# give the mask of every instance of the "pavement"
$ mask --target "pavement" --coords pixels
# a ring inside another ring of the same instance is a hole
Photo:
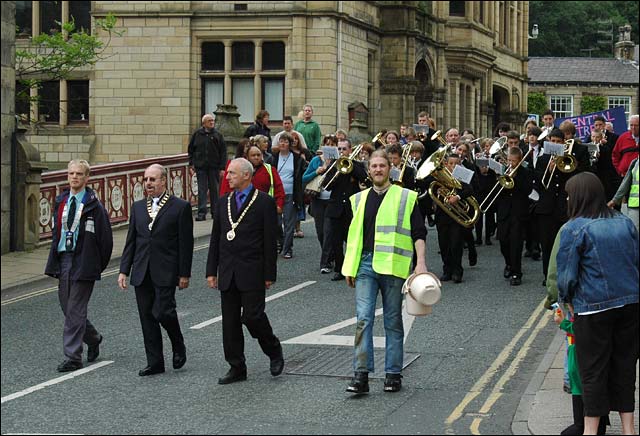
[[[573,422],[572,415],[571,396],[563,391],[563,366],[565,350],[564,334],[558,329],[555,337],[522,396],[511,425],[513,434],[531,434],[536,435],[557,434]],[[51,286],[55,281],[46,278],[43,274],[49,252],[49,243],[45,243],[30,252],[14,252],[1,256],[1,293],[3,301],[10,296],[25,289],[47,284]],[[126,240],[127,225],[114,228],[114,246],[112,260],[109,268],[117,267]],[[212,220],[194,222],[194,236],[196,243],[206,243],[211,232]],[[612,424],[607,430],[607,434],[621,434],[621,424],[617,413],[612,413],[610,417]],[[640,377],[636,379],[636,408],[635,413],[636,435],[639,421],[638,414],[638,383]]]

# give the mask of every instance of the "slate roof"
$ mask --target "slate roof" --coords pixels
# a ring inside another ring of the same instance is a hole
[[[638,85],[639,79],[639,73],[638,64],[611,58],[565,57],[530,57],[528,63],[529,84],[549,83],[587,84],[611,84]]]

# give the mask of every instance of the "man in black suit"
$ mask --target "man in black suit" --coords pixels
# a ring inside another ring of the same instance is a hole
[[[542,250],[543,270],[545,278],[542,286],[546,285],[546,279],[551,252],[556,235],[560,228],[567,220],[567,194],[565,190],[566,182],[574,175],[584,171],[590,170],[590,166],[588,148],[576,141],[573,146],[571,154],[576,160],[576,169],[572,172],[566,173],[556,169],[554,172],[555,162],[549,162],[553,156],[549,154],[543,154],[537,158],[534,173],[534,186],[540,197],[535,207],[539,228],[539,237]],[[546,139],[552,143],[565,144],[565,133],[559,129],[553,129]]]
[[[508,149],[508,161],[510,168],[517,169],[513,175],[514,187],[510,189],[503,189],[497,201],[497,237],[500,242],[500,248],[505,261],[504,277],[510,279],[511,286],[517,286],[521,284],[522,274],[521,262],[525,227],[529,217],[529,194],[532,189],[533,176],[529,168],[520,165],[523,155],[521,150],[518,146]]]
[[[221,289],[223,340],[225,359],[231,367],[227,374],[218,380],[219,385],[246,380],[247,374],[244,352],[244,340],[242,324],[246,325],[252,337],[257,338],[263,352],[270,358],[270,371],[273,376],[281,375],[284,367],[282,348],[279,340],[274,334],[267,316],[264,311],[266,291],[276,279],[277,267],[277,219],[276,206],[272,197],[255,189],[251,183],[253,167],[246,159],[237,158],[230,163],[226,173],[229,184],[234,191],[221,198],[216,208],[207,261],[206,274],[209,287]]]
[[[189,285],[194,244],[191,206],[188,202],[171,195],[166,191],[167,177],[167,170],[159,164],[154,164],[145,169],[144,180],[148,198],[133,203],[127,237],[121,261],[118,282],[121,289],[127,289],[127,278],[132,268],[131,283],[135,288],[137,304],[142,327],[148,366],[138,372],[141,377],[164,372],[164,360],[160,324],[166,330],[171,341],[173,352],[173,368],[179,370],[186,362],[186,350],[176,311],[175,288],[186,289]]]

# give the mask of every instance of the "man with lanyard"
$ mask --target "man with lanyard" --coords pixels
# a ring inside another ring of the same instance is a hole
[[[87,309],[95,281],[101,279],[101,274],[109,263],[113,246],[112,231],[108,215],[94,191],[87,186],[90,173],[90,167],[87,161],[76,159],[68,163],[68,175],[69,189],[55,199],[53,239],[46,267],[45,274],[59,279],[59,300],[65,317],[63,339],[65,359],[56,369],[60,372],[68,372],[83,368],[82,360],[83,342],[88,345],[87,362],[94,362],[99,356],[99,346],[103,339],[87,317]]]
[[[398,392],[401,388],[401,373],[403,365],[403,344],[404,336],[402,316],[402,288],[404,281],[409,275],[414,245],[417,256],[416,273],[426,273],[426,229],[422,215],[417,206],[417,193],[391,184],[389,180],[390,162],[385,152],[380,150],[373,152],[369,161],[369,173],[374,186],[350,197],[353,215],[349,230],[346,253],[342,271],[348,285],[355,289],[357,320],[354,345],[354,376],[346,390],[351,393],[360,394],[369,392],[368,373],[374,371],[373,334],[377,294],[380,289],[382,296],[386,339],[384,392]]]
[[[224,357],[231,367],[226,375],[217,380],[219,384],[227,384],[247,380],[247,371],[244,349],[243,323],[253,337],[257,339],[263,351],[270,359],[270,373],[274,376],[280,375],[284,367],[284,359],[280,342],[274,334],[268,318],[264,311],[266,291],[276,279],[277,268],[276,235],[277,216],[275,202],[270,196],[254,188],[251,182],[253,167],[245,158],[236,158],[230,164],[227,171],[227,179],[234,192],[222,197],[216,208],[206,267],[206,275],[209,288],[219,288],[221,299]]]

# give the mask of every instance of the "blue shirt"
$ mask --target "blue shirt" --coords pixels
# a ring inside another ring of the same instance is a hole
[[[241,191],[235,191],[234,200],[237,198],[238,192],[242,192],[244,195],[244,197],[242,203],[243,204],[246,202],[248,197],[250,193],[253,188],[253,185],[250,183],[247,188]]]
[[[55,224],[60,226],[61,230],[60,236],[60,240],[57,248],[58,252],[66,252],[66,238],[64,228],[64,223],[60,222]],[[78,193],[74,195],[70,195],[67,200],[67,205],[73,196],[76,200],[76,212],[81,205],[85,196],[86,190],[84,189]],[[73,240],[73,248],[75,248],[79,232],[80,226],[78,225],[74,231]]]

